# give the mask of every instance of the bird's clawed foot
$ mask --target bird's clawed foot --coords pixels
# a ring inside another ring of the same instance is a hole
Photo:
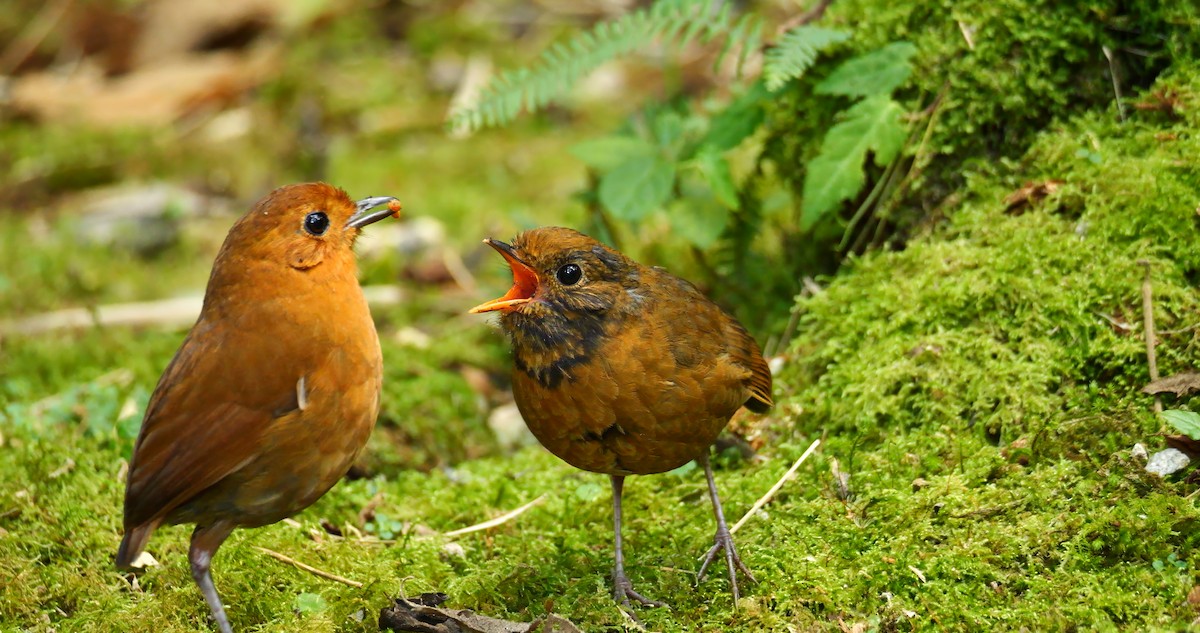
[[[737,553],[732,536],[728,529],[722,524],[717,530],[714,536],[714,544],[707,552],[697,576],[697,584],[703,580],[707,569],[720,551],[724,550],[735,606],[740,596],[739,588],[737,582],[737,573],[739,569],[752,584],[757,582],[755,578]]]
[[[618,570],[614,572],[613,577],[614,590],[613,595],[616,601],[626,607],[631,607],[631,600],[648,607],[657,607],[666,606],[663,602],[652,600],[642,595],[633,589],[631,581],[623,572]]]

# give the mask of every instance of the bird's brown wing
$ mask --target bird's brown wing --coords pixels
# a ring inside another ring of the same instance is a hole
[[[666,298],[672,305],[661,308],[669,311],[673,322],[691,324],[683,330],[693,332],[699,329],[722,330],[725,349],[735,364],[751,372],[746,383],[751,394],[744,404],[751,411],[762,413],[773,407],[772,388],[772,374],[755,340],[735,318],[709,299],[691,283],[655,266],[648,274],[653,283],[674,285],[677,292],[667,293]],[[692,339],[684,338],[677,343],[693,349],[698,343]]]
[[[228,322],[213,328],[202,319],[189,335],[162,376],[150,403],[134,450],[128,475],[125,503],[125,527],[129,529],[162,518],[255,457],[263,430],[276,418],[298,406],[296,383],[300,374],[277,360],[278,337],[250,336]]]

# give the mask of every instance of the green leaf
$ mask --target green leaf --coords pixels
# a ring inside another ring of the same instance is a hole
[[[592,502],[600,498],[606,492],[606,488],[600,484],[589,480],[588,482],[581,484],[575,489],[574,493],[577,498],[586,502]]]
[[[766,87],[769,91],[774,92],[791,80],[800,77],[810,68],[821,51],[835,44],[846,40],[850,36],[847,32],[806,25],[801,25],[785,33],[774,46],[766,51],[763,62],[763,75]]]
[[[659,114],[653,121],[653,127],[656,140],[659,146],[663,148],[670,148],[683,136],[684,130],[684,119],[679,113],[672,111],[667,111]]]
[[[903,110],[900,105],[886,96],[880,95],[863,100],[845,112],[845,118],[830,129],[823,140],[819,155],[808,162],[803,189],[803,200],[800,224],[802,230],[808,229],[844,201],[856,197],[863,188],[865,180],[863,165],[868,151],[873,151],[876,165],[884,166],[894,159],[903,145],[905,138],[905,128],[901,121]]]
[[[667,214],[674,233],[696,247],[705,249],[714,245],[728,224],[730,217],[730,210],[712,198],[689,197],[685,199],[675,201],[667,208]]]
[[[1200,440],[1200,413],[1182,410],[1166,410],[1161,412],[1162,417],[1176,430],[1194,440]]]
[[[636,156],[612,169],[601,177],[598,189],[599,201],[618,219],[628,221],[639,220],[665,203],[670,196],[675,177],[675,166],[658,155]]]
[[[759,128],[765,117],[764,104],[770,97],[763,83],[759,80],[744,93],[736,98],[723,110],[713,116],[707,134],[700,143],[717,151],[723,151],[734,148]]]
[[[296,596],[293,602],[293,609],[297,612],[303,614],[324,612],[327,608],[327,603],[321,595],[313,593],[301,593]]]
[[[587,165],[602,173],[610,170],[638,156],[652,155],[655,151],[654,147],[643,139],[627,136],[607,136],[578,143],[569,147],[568,151]]]
[[[711,148],[705,147],[696,156],[692,162],[709,186],[716,200],[729,209],[736,209],[739,205],[738,195],[728,162],[721,154]]]
[[[909,59],[918,52],[915,46],[907,42],[895,42],[878,50],[850,59],[837,68],[826,78],[815,86],[815,92],[819,94],[831,94],[855,97],[864,97],[876,95],[890,95],[893,91],[907,80],[912,70]]]

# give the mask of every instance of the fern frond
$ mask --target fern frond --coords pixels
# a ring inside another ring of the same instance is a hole
[[[739,65],[750,51],[757,49],[762,26],[759,18],[749,15],[735,17],[728,2],[714,12],[711,0],[659,0],[647,8],[638,10],[612,21],[603,22],[565,42],[557,43],[545,51],[530,68],[500,73],[482,91],[474,104],[451,113],[449,123],[452,129],[469,132],[486,127],[503,125],[517,117],[522,111],[535,112],[566,95],[578,81],[606,62],[634,52],[656,41],[679,49],[696,40],[706,43],[724,37],[723,53],[734,46],[740,46]]]
[[[849,38],[849,33],[807,25],[801,25],[785,33],[774,47],[770,48],[764,55],[763,74],[768,90],[774,92],[791,80],[804,74],[822,50]]]

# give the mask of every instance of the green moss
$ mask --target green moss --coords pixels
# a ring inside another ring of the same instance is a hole
[[[1165,1],[1060,3],[1037,0],[979,0],[909,3],[852,0],[831,5],[821,24],[853,33],[848,43],[779,95],[769,110],[770,137],[765,153],[799,198],[805,177],[804,165],[816,155],[827,130],[850,104],[843,98],[815,94],[812,88],[842,60],[904,40],[916,46],[913,74],[896,96],[913,114],[911,135],[898,163],[904,186],[887,190],[873,214],[884,221],[883,241],[904,242],[918,225],[937,219],[944,205],[957,206],[949,196],[960,190],[973,172],[993,173],[997,164],[1023,156],[1035,137],[1048,127],[1085,113],[1115,119],[1121,114],[1134,114],[1137,97],[1167,69],[1190,64],[1200,53],[1194,34],[1200,29],[1200,12],[1195,4]],[[815,270],[832,270],[819,256],[844,251],[838,244],[853,212],[884,173],[880,168],[868,172],[866,189],[842,209],[841,222],[826,221],[810,230],[796,245],[792,260],[825,264]],[[1116,89],[1122,94],[1121,107],[1116,106]]]
[[[737,534],[739,549],[758,579],[734,612],[722,572],[693,589],[692,573],[714,530],[702,476],[695,470],[631,479],[626,490],[627,567],[637,587],[673,607],[639,612],[650,630],[1013,630],[1181,630],[1198,615],[1185,597],[1200,581],[1200,521],[1194,471],[1162,481],[1128,454],[1135,441],[1160,449],[1163,426],[1138,388],[1148,379],[1140,330],[1142,259],[1151,262],[1162,374],[1193,367],[1200,350],[1197,241],[1200,69],[1178,62],[1154,87],[1178,101],[1178,115],[1138,110],[1123,125],[1103,111],[1060,117],[1008,159],[969,161],[946,222],[913,239],[904,252],[878,252],[857,259],[818,295],[798,301],[803,316],[778,381],[776,412],[756,422],[767,441],[756,461],[720,460],[717,474],[728,517],[739,518],[816,436],[825,443],[765,510]],[[509,361],[499,332],[459,314],[476,299],[420,289],[406,305],[378,312],[387,374],[380,430],[371,441],[370,477],[342,483],[296,520],[234,534],[215,560],[215,579],[238,631],[374,631],[378,612],[394,594],[445,591],[452,606],[525,621],[552,610],[590,630],[621,629],[626,621],[609,598],[607,574],[612,563],[610,502],[604,477],[576,471],[536,447],[505,455],[489,436],[477,395],[458,370],[466,364],[501,373]],[[186,569],[187,527],[164,527],[149,548],[163,564],[140,577],[136,591],[110,564],[120,537],[121,480],[140,406],[181,338],[179,332],[97,332],[4,340],[0,354],[0,630],[173,632],[211,630],[205,606]],[[332,166],[354,191],[412,178],[417,201],[470,228],[451,238],[464,244],[490,232],[569,217],[564,198],[576,178],[524,160],[551,153],[552,143],[540,137],[512,164],[498,158],[522,144],[518,136],[433,146],[432,133],[364,147],[361,172],[347,146],[334,151]],[[50,281],[31,307],[136,296],[196,275],[182,266],[160,273],[117,259],[87,292]],[[65,240],[45,253],[3,254],[4,270],[24,291],[37,276],[22,266],[53,272],[72,254]],[[543,495],[544,503],[498,528],[457,538],[466,555],[449,554],[442,533],[496,516]],[[265,547],[365,584],[360,589],[329,582],[268,558],[255,547]],[[1026,182],[1063,181],[1052,195],[1008,212],[1003,199]],[[399,342],[400,328],[417,327],[432,341],[427,348]],[[845,499],[830,474],[834,458],[850,478]],[[297,611],[297,595],[321,595],[324,609]],[[480,282],[496,291],[507,282],[499,263]],[[351,536],[336,540],[319,527],[324,518]],[[23,242],[25,225],[14,235],[0,231],[5,246]],[[363,524],[358,513],[376,499],[374,522]],[[6,315],[24,311],[9,294],[0,307]],[[386,266],[368,266],[371,279],[387,280]],[[354,532],[395,537],[387,543],[357,538]],[[108,262],[97,252],[79,259],[97,267]],[[415,183],[423,159],[438,167]],[[480,183],[470,178],[479,162],[489,164]]]

